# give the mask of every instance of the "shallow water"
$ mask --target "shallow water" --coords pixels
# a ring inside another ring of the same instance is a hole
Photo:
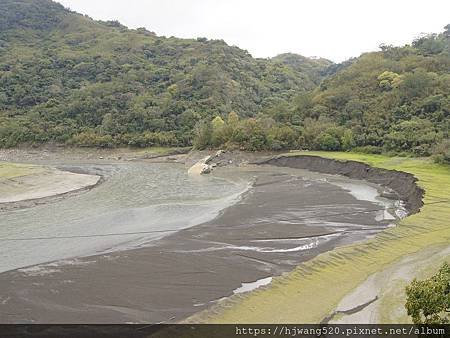
[[[395,219],[389,212],[395,202],[378,197],[377,189],[362,182],[336,176],[319,174],[297,169],[269,167],[240,169],[232,168],[218,170],[212,175],[190,176],[183,164],[153,164],[142,162],[113,164],[87,164],[69,165],[59,164],[59,168],[102,175],[106,181],[89,192],[34,207],[0,213],[0,272],[68,258],[88,256],[105,252],[118,251],[151,245],[153,241],[177,231],[212,220],[223,210],[237,201],[261,172],[272,172],[275,180],[289,174],[302,180],[305,188],[319,184],[332,184],[347,191],[358,200],[364,200],[383,206],[384,210],[371,215],[379,221]],[[297,223],[300,218],[313,225],[320,224],[334,229],[349,228],[351,224],[327,223],[326,218],[318,216],[325,211],[323,204],[319,210],[299,207],[282,209],[282,214],[267,215],[255,223],[273,222],[286,225]],[[251,243],[258,246],[239,246],[239,250],[267,253],[283,253],[307,251],[330,239],[336,235],[327,235],[318,237],[292,240],[288,243],[278,240]],[[230,244],[211,248],[199,249],[205,251],[231,249]],[[332,204],[326,208],[332,212],[344,210],[342,206]],[[361,209],[360,205],[355,204],[354,209]]]
[[[29,208],[0,213],[0,272],[59,259],[83,256],[111,250],[121,250],[138,246],[177,230],[192,226],[212,219],[224,208],[233,203],[249,186],[249,176],[233,176],[229,178],[210,176],[193,177],[188,175],[183,165],[173,164],[126,163],[126,164],[79,165],[67,167],[72,170],[80,170],[105,176],[105,182],[91,191],[50,203]]]
[[[227,296],[252,290],[271,283],[273,277],[292,270],[295,266],[335,247],[366,240],[391,225],[396,203],[379,197],[380,187],[340,176],[320,174],[297,169],[268,166],[257,166],[217,168],[210,176],[189,176],[184,165],[134,162],[115,164],[65,166],[73,171],[103,174],[105,182],[91,191],[32,208],[0,213],[0,262],[3,272],[0,282],[2,310],[9,315],[7,322],[75,322],[79,323],[168,322],[177,321]]]

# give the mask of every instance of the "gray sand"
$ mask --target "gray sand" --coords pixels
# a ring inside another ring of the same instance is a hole
[[[298,264],[334,247],[364,239],[389,226],[390,220],[377,221],[373,210],[384,209],[380,205],[367,201],[359,200],[337,185],[328,183],[322,176],[311,179],[304,179],[292,169],[281,170],[268,167],[248,170],[254,170],[257,177],[254,188],[247,193],[240,202],[224,210],[221,215],[212,221],[182,230],[152,243],[143,248],[58,262],[7,272],[0,274],[0,323],[87,323],[176,322],[210,306],[218,299],[231,295],[245,283],[249,283],[292,270]]]

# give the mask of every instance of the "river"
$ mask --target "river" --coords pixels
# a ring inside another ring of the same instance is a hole
[[[0,212],[0,290],[0,321],[11,323],[136,323],[175,322],[210,306],[222,298],[269,284],[274,276],[290,271],[303,262],[338,246],[365,240],[394,224],[402,209],[400,202],[380,197],[381,187],[361,181],[297,169],[268,166],[255,166],[218,168],[211,175],[189,176],[185,165],[173,163],[162,164],[145,162],[85,163],[51,163],[62,169],[101,175],[104,181],[91,190],[32,207]]]
[[[2,212],[0,219],[0,272],[59,259],[89,255],[106,251],[129,249],[163,236],[168,233],[210,220],[216,216],[219,211],[232,204],[249,186],[249,177],[232,175],[228,178],[213,176],[189,176],[184,166],[180,164],[150,164],[134,162],[122,164],[100,164],[58,165],[62,169],[67,169],[98,174],[104,177],[104,182],[91,191],[54,202],[25,209]]]

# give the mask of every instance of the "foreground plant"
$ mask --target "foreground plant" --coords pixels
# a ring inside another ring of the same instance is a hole
[[[437,274],[428,279],[421,281],[414,279],[410,285],[406,287],[407,302],[405,306],[408,314],[412,317],[414,324],[443,324],[450,323],[450,266],[448,263],[444,263]]]

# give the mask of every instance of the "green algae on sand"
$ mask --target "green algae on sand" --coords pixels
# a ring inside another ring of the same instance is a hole
[[[46,168],[34,165],[4,162],[0,162],[0,180],[7,179],[13,179],[13,178],[25,176],[40,173],[42,173]]]

